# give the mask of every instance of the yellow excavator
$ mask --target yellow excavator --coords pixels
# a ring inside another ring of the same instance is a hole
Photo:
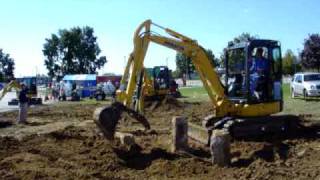
[[[0,91],[0,100],[3,99],[4,96],[13,89],[17,91],[18,91],[21,89],[21,85],[19,84],[23,83],[25,84],[28,90],[27,96],[29,99],[29,104],[32,105],[37,105],[42,104],[42,99],[36,96],[38,95],[36,84],[36,77],[25,77],[23,78],[18,78],[14,80],[12,80],[1,90]],[[18,105],[18,100],[16,99],[14,99],[9,102],[8,101],[8,105]]]
[[[20,83],[14,80],[10,81],[5,87],[4,85],[4,88],[0,90],[0,100],[3,99],[4,96],[13,89],[15,89],[17,91],[21,89]]]
[[[178,89],[178,86],[174,79],[172,78],[171,71],[167,66],[155,66],[152,68],[145,68],[144,70],[143,89],[143,96],[144,96],[148,99],[162,99],[169,95],[170,96],[176,98],[180,97],[181,95]]]
[[[143,68],[143,74],[141,90],[139,90],[141,94],[137,102],[137,90],[135,93],[132,107],[138,112],[143,114],[144,108],[144,101],[156,103],[161,101],[167,98],[177,98],[182,97],[178,89],[178,85],[172,77],[171,72],[167,66],[155,66],[152,68]],[[127,79],[128,74],[124,74],[121,80],[121,87],[127,88],[127,83]],[[126,69],[124,73],[129,73],[127,69]],[[130,68],[130,65],[129,65],[125,68]],[[121,93],[121,89],[118,93]]]
[[[206,118],[204,123],[209,131],[219,128],[223,128],[235,122],[244,122],[253,121],[260,118],[267,119],[271,115],[282,111],[283,102],[281,85],[282,85],[281,49],[279,41],[269,40],[263,40],[259,39],[231,45],[225,52],[225,72],[224,81],[221,81],[219,76],[210,60],[204,48],[199,45],[197,41],[170,29],[161,26],[154,23],[150,20],[147,20],[139,26],[135,32],[133,41],[134,45],[134,49],[129,58],[122,82],[126,84],[126,88],[118,90],[116,94],[116,102],[109,106],[97,109],[94,114],[94,118],[97,125],[108,139],[113,139],[117,124],[123,111],[127,112],[143,124],[146,129],[150,129],[150,125],[145,117],[131,108],[135,93],[135,101],[138,106],[143,106],[143,83],[145,78],[144,67],[144,60],[150,42],[152,42],[179,52],[191,58],[197,72],[207,92],[212,103],[212,107],[214,111],[213,115]],[[262,54],[265,61],[264,65],[266,69],[262,72],[253,72],[251,67],[255,64],[256,54],[262,50],[264,51]],[[165,36],[155,32],[153,28],[162,29],[167,35]],[[136,108],[140,110],[143,108]]]

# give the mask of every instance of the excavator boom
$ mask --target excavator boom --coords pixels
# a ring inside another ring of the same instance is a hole
[[[201,78],[213,104],[216,107],[225,104],[231,105],[226,97],[224,93],[224,89],[218,75],[215,71],[205,51],[202,47],[198,45],[196,41],[172,30],[158,25],[151,22],[151,20],[147,20],[139,26],[135,33],[134,42],[134,49],[129,58],[125,71],[124,75],[121,81],[123,86],[127,87],[125,91],[117,91],[117,99],[125,105],[129,107],[131,103],[133,94],[138,83],[138,80],[143,70],[143,63],[150,41],[166,47],[177,51],[182,53],[191,58],[195,67]],[[159,35],[152,33],[150,29],[151,25],[154,25],[162,29],[172,37],[167,37]]]

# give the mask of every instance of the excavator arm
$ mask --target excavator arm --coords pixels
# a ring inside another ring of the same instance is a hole
[[[15,89],[17,91],[21,89],[21,87],[19,83],[16,81],[14,80],[12,81],[5,86],[0,92],[0,100],[2,100],[5,95],[13,89]]]
[[[147,20],[139,26],[135,33],[134,42],[134,49],[129,58],[124,75],[121,81],[122,84],[127,87],[125,91],[121,90],[117,92],[118,101],[129,107],[131,103],[133,95],[139,81],[143,76],[140,74],[143,73],[143,62],[150,42],[152,42],[180,52],[191,58],[194,65],[206,89],[216,111],[216,116],[224,116],[228,113],[226,110],[230,111],[234,109],[233,104],[225,97],[224,89],[221,83],[218,75],[215,71],[204,49],[193,40],[168,28],[164,28],[151,22],[151,20]],[[151,30],[152,25],[162,29],[169,35],[168,37],[153,33]],[[137,101],[140,101],[139,96]]]

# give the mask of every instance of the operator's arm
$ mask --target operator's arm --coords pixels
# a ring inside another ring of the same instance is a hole
[[[256,68],[256,62],[255,58],[249,58],[248,63],[249,70],[250,74],[254,73],[254,72]]]

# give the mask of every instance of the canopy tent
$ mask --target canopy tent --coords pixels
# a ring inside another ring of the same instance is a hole
[[[67,83],[75,84],[80,88],[81,92],[81,97],[90,97],[95,92],[96,88],[96,75],[94,74],[76,74],[72,75],[65,75],[63,79],[64,82]]]
[[[65,75],[63,79],[63,81],[96,81],[96,75],[94,74],[76,74],[74,75]]]

